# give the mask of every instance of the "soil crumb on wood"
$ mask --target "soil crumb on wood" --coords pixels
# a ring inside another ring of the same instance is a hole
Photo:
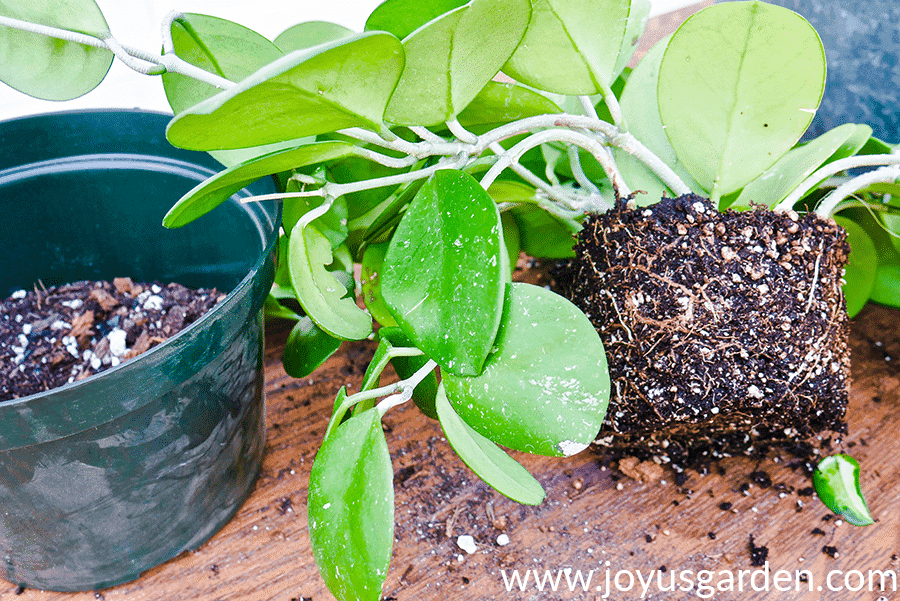
[[[800,439],[824,430],[845,431],[844,416],[849,394],[849,326],[841,289],[841,276],[849,251],[844,231],[833,222],[816,216],[760,210],[718,212],[705,197],[688,195],[640,208],[622,201],[613,211],[589,217],[575,247],[576,258],[560,265],[554,275],[558,289],[588,315],[605,345],[614,393],[598,443],[614,446],[648,448],[665,462],[690,455],[693,447],[704,446],[723,452],[751,452],[756,440]]]
[[[214,289],[190,289],[178,284],[135,283],[129,278],[117,278],[110,282],[83,281],[50,288],[35,286],[33,291],[20,290],[0,303],[0,401],[19,398],[83,379],[135,357],[173,336],[198,319],[226,296]]]

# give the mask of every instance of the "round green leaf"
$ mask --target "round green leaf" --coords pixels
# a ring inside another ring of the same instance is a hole
[[[716,4],[698,12],[687,20],[671,37],[660,66],[658,89],[659,112],[670,142],[687,169],[714,200],[739,189],[767,169],[794,145],[808,126],[822,97],[825,79],[825,55],[819,36],[806,20],[788,9],[755,1]]]
[[[851,524],[858,526],[866,526],[874,523],[860,488],[859,480],[860,468],[858,463],[852,456],[842,454],[827,457],[819,463],[813,475],[814,486],[818,496],[826,506],[834,512],[842,516]]]
[[[673,169],[689,188],[696,192],[704,192],[678,159],[667,136],[660,117],[656,91],[658,83],[660,64],[670,37],[666,36],[652,47],[631,73],[620,98],[620,108],[631,133],[651,151]],[[631,155],[619,148],[613,148],[614,157],[621,170],[624,179],[631,189],[645,192],[636,196],[636,202],[642,206],[657,203],[664,193],[672,197],[671,192],[650,169]]]
[[[808,142],[791,150],[758,177],[745,186],[733,205],[749,207],[753,203],[773,206],[782,200],[813,172],[828,162],[850,156],[858,150],[871,134],[871,128],[865,125],[843,124]]]
[[[212,210],[244,187],[260,178],[275,173],[352,155],[355,149],[353,145],[343,142],[320,142],[278,151],[255,158],[222,171],[201,183],[183,196],[168,212],[164,218],[163,225],[169,228],[181,227]]]
[[[285,344],[282,361],[286,373],[295,378],[302,378],[311,374],[340,347],[342,341],[331,336],[316,326],[314,322],[307,316],[302,316],[292,329]]]
[[[332,435],[325,439],[317,454],[311,471],[307,502],[310,539],[315,559],[323,579],[334,597],[346,601],[379,601],[390,560],[394,533],[394,510],[393,473],[388,449],[377,410],[370,410],[353,417],[336,428]]]
[[[620,54],[631,51],[631,40],[625,40],[627,28],[634,35],[635,25],[628,22],[632,1],[612,0],[533,0],[532,17],[522,42],[503,68],[504,73],[521,82],[545,91],[571,95],[589,95],[599,93],[610,86],[616,77]]]
[[[381,273],[384,259],[388,246],[387,242],[369,243],[364,252],[361,265],[361,275],[360,279],[363,298],[365,305],[374,318],[383,326],[396,326],[396,322],[390,312],[381,295]]]
[[[115,56],[110,51],[11,28],[0,25],[0,81],[23,93],[45,100],[64,101],[79,97],[94,89],[105,77]],[[0,15],[41,25],[74,31],[104,39],[110,35],[106,21],[94,0],[0,0]]]
[[[454,9],[466,4],[466,0],[386,0],[373,11],[368,18],[365,25],[365,31],[379,30],[391,33],[401,40],[426,23]]]
[[[563,113],[562,109],[545,96],[526,88],[513,84],[490,81],[484,87],[468,105],[458,114],[457,118],[460,124],[468,128],[491,125],[503,124],[533,116]]]
[[[386,110],[385,117],[390,122],[402,125],[436,125],[452,119],[467,106],[497,73],[520,42],[528,24],[531,8],[530,0],[472,0],[469,4],[454,10],[418,29],[403,41],[406,63],[402,76]]]
[[[302,228],[299,221],[290,232],[288,262],[292,285],[298,300],[306,313],[320,328],[333,337],[345,340],[360,340],[371,334],[371,319],[369,315],[357,307],[353,299],[345,297],[347,289],[325,266],[331,264],[333,260],[332,250],[328,239],[313,224]]]
[[[436,407],[439,420],[449,443],[467,466],[483,480],[499,492],[512,499],[523,504],[540,505],[546,493],[541,485],[525,468],[488,439],[480,435],[463,421],[455,412],[447,399],[443,386],[439,385],[436,398]]]
[[[355,35],[352,30],[338,24],[324,21],[309,21],[292,26],[277,36],[273,43],[284,53],[309,48],[331,42],[337,41]]]
[[[269,40],[252,30],[236,23],[220,18],[199,14],[185,13],[171,24],[171,33],[175,54],[187,62],[216,75],[235,82],[241,81],[262,67],[282,57],[282,52]],[[176,73],[166,73],[161,76],[167,99],[174,112],[178,113],[220,92],[219,88]]]
[[[566,222],[549,213],[536,204],[536,189],[520,183],[507,181],[498,181],[491,185],[489,193],[497,203],[517,203],[502,214],[512,216],[516,223],[520,249],[530,256],[540,258],[568,258],[574,256],[573,251],[575,240],[574,234],[581,229],[575,222]],[[515,265],[515,261],[511,255],[511,265]]]
[[[841,212],[841,217],[845,217],[860,225],[875,245],[877,261],[874,283],[869,296],[872,301],[892,307],[900,307],[900,255],[895,248],[891,237],[885,229],[884,223],[879,219],[873,216],[867,208],[852,208]]]
[[[443,381],[448,397],[459,416],[477,432],[498,444],[521,451],[552,456],[568,456],[585,449],[598,433],[606,411],[610,394],[610,383],[604,349],[596,330],[584,315],[567,300],[543,288],[523,283],[512,283],[503,308],[503,318],[493,350],[479,376],[466,378],[444,372]]]
[[[279,301],[277,294],[270,291],[264,303],[264,315],[265,319],[279,318],[282,319],[289,319],[297,321],[303,317],[291,309],[282,305]],[[294,298],[292,293],[289,298]]]
[[[845,299],[848,316],[852,318],[861,310],[868,300],[875,282],[878,259],[875,244],[862,227],[849,219],[839,216],[834,216],[835,221],[846,230],[851,250],[844,277],[845,282],[842,287]]]
[[[403,49],[396,37],[385,33],[368,33],[355,36],[306,50],[295,51],[268,65],[234,86],[179,114],[168,125],[167,136],[172,145],[195,150],[218,150],[250,147],[357,126],[378,130],[382,128],[383,113],[404,65]]]
[[[493,200],[469,174],[453,170],[442,170],[435,173],[421,188],[403,217],[391,241],[382,269],[381,288],[383,297],[396,322],[413,343],[427,354],[449,373],[472,375],[478,374],[490,350],[499,326],[505,283],[509,278],[507,262],[502,259],[503,248],[499,213]]]

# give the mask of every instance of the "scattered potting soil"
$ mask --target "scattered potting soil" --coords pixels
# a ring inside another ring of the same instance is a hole
[[[135,283],[129,278],[117,278],[110,282],[78,282],[55,287],[35,286],[33,291],[20,290],[0,303],[0,401],[23,397],[83,379],[135,357],[173,336],[202,316],[226,296],[215,289],[190,289],[178,284]]]
[[[705,197],[686,195],[643,208],[621,201],[613,211],[589,217],[576,245],[576,258],[560,265],[554,275],[558,289],[584,311],[598,331],[606,349],[613,393],[600,442],[614,446],[643,448],[664,461],[684,461],[696,448],[709,447],[721,452],[751,452],[759,440],[800,440],[822,430],[845,431],[843,419],[849,395],[849,327],[841,289],[841,276],[849,251],[844,232],[832,221],[809,215],[762,210],[718,212]]]

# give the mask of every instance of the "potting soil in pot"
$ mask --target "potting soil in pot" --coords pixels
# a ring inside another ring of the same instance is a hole
[[[681,460],[700,444],[727,452],[748,452],[758,440],[796,440],[824,430],[842,432],[849,390],[849,326],[841,289],[842,270],[849,252],[844,233],[832,220],[764,210],[719,212],[705,198],[689,195],[641,208],[621,202],[615,210],[588,218],[576,246],[576,258],[559,268],[556,285],[591,318],[605,345],[614,393],[599,442],[614,446],[643,447],[664,461]]]
[[[0,401],[23,397],[82,379],[131,359],[173,336],[202,316],[226,295],[214,289],[190,289],[178,284],[134,283],[128,278],[117,278],[111,282],[80,282],[47,288],[37,285],[33,291],[19,290],[0,304]]]

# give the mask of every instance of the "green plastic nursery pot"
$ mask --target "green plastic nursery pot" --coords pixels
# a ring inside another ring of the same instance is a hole
[[[131,111],[89,111],[52,114],[0,122],[0,298],[33,286],[130,276],[135,282],[176,282],[192,287],[216,287],[228,295],[216,307],[177,335],[136,358],[84,380],[46,392],[0,403],[0,550],[7,581],[28,587],[63,591],[92,590],[132,580],[146,570],[206,541],[232,517],[249,493],[260,467],[264,443],[263,304],[274,277],[274,251],[280,214],[275,203],[239,203],[235,197],[211,213],[178,231],[161,227],[163,215],[181,195],[222,167],[207,155],[175,149],[165,141],[166,115]],[[255,194],[275,191],[267,181],[250,187]],[[3,372],[13,364],[0,360]]]

